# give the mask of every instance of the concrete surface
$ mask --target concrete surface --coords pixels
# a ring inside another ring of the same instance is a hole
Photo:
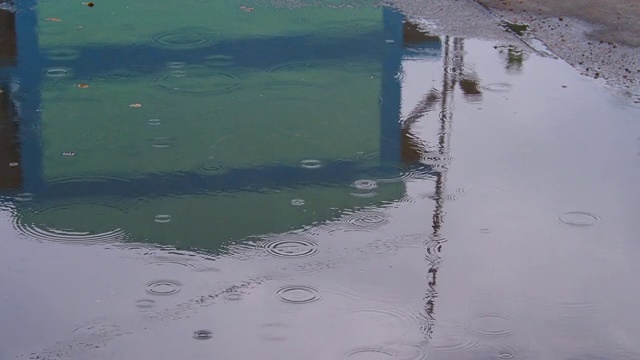
[[[640,93],[640,0],[429,0],[390,0],[392,4],[410,17],[422,19],[427,29],[440,34],[476,38],[485,38],[511,43],[524,42],[535,51],[542,53],[546,50],[569,63],[586,76],[605,79],[607,84],[630,92],[636,96]],[[529,25],[529,32],[523,36],[512,34],[506,34],[501,25],[502,21]]]

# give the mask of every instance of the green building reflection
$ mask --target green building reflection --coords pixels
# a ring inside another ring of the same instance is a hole
[[[440,52],[441,40],[420,33],[398,13],[387,8],[367,7],[357,8],[316,5],[290,9],[267,8],[249,13],[223,2],[194,5],[160,2],[144,9],[132,9],[128,16],[108,17],[104,14],[122,11],[127,2],[116,1],[91,9],[73,4],[41,3],[36,7],[28,2],[20,3],[13,29],[2,29],[3,39],[14,33],[17,62],[3,66],[2,134],[20,140],[2,142],[13,147],[1,161],[12,173],[1,173],[5,189],[18,189],[5,198],[13,199],[18,227],[35,237],[70,242],[91,239],[155,243],[218,252],[228,244],[253,235],[285,232],[332,219],[351,209],[388,204],[405,196],[403,181],[379,183],[374,195],[353,187],[354,180],[400,178],[406,171],[433,177],[431,169],[405,149],[418,147],[401,127],[399,71],[406,43]],[[171,14],[189,9],[189,28]],[[134,19],[150,11],[157,15],[140,22]],[[19,90],[8,89],[9,81],[19,82]],[[218,14],[219,21],[211,22],[211,14]]]

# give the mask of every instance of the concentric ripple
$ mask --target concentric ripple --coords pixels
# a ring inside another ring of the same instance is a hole
[[[370,230],[378,228],[389,222],[389,219],[385,214],[377,212],[361,212],[357,213],[346,214],[341,220],[351,228],[353,229],[366,230]]]
[[[414,180],[418,180],[429,179],[434,177],[433,173],[427,171],[423,169],[406,169],[401,167],[393,166],[386,166],[379,168],[376,172],[376,178],[375,180],[379,183],[394,183]]]
[[[225,292],[225,294],[223,296],[224,299],[228,301],[238,301],[242,299],[243,298],[243,294],[241,292],[233,291],[228,291],[230,292]]]
[[[181,290],[182,284],[176,281],[172,280],[157,280],[151,282],[146,285],[146,292],[152,295],[161,295],[163,296],[168,295],[172,295],[177,293]]]
[[[193,333],[193,338],[197,340],[207,340],[212,338],[213,337],[213,333],[211,331],[202,329],[200,330],[198,330]]]
[[[178,69],[182,68],[186,66],[186,64],[185,62],[177,61],[172,61],[166,63],[167,68],[174,69]]]
[[[45,75],[51,78],[60,78],[68,76],[70,74],[71,70],[66,68],[50,68],[46,70],[45,71]]]
[[[153,80],[152,85],[163,90],[176,93],[182,93],[195,95],[202,94],[221,94],[230,93],[240,88],[242,83],[242,78],[234,73],[219,71],[212,71],[203,67],[190,67],[177,73],[176,70],[168,74],[163,75]]]
[[[140,309],[146,310],[150,309],[154,307],[156,303],[155,300],[149,299],[143,299],[136,301],[136,307]]]
[[[159,223],[167,223],[171,222],[171,215],[165,214],[159,214],[154,217],[154,222]]]
[[[162,149],[171,147],[174,142],[174,138],[170,137],[162,136],[164,137],[154,137],[151,141],[151,145],[152,147]]]
[[[404,344],[390,344],[386,345],[373,347],[364,347],[356,348],[346,353],[346,358],[351,359],[373,360],[382,359],[387,359],[392,358],[396,360],[427,360],[427,355],[425,352],[420,346]]]
[[[378,188],[378,184],[375,180],[367,179],[362,179],[354,182],[352,186],[360,190],[373,190]]]
[[[26,208],[13,219],[16,230],[29,237],[37,240],[89,245],[117,242],[126,240],[126,235],[121,228],[109,229],[99,225],[88,226],[87,221],[91,222],[100,219],[112,219],[111,223],[117,223],[119,218],[125,214],[121,209],[111,203],[90,203],[53,204],[49,206]],[[77,219],[77,214],[83,214],[83,220]],[[100,221],[101,225],[106,222]]]
[[[184,29],[179,31],[167,33],[159,34],[151,38],[150,42],[154,45],[166,48],[177,49],[190,49],[206,47],[211,45],[214,41],[213,35],[205,30],[191,29]]]
[[[178,259],[166,258],[168,259],[155,260],[147,264],[147,265],[152,266],[176,266],[185,268],[193,270],[196,270],[196,266],[194,264],[186,262],[186,261]]]
[[[19,202],[25,202],[32,201],[34,196],[34,194],[32,193],[25,192],[15,195],[13,198],[14,201]]]
[[[296,206],[303,206],[305,205],[305,201],[302,199],[292,199],[291,201],[291,205]]]
[[[276,290],[276,295],[278,299],[286,303],[295,304],[307,304],[315,302],[321,300],[321,295],[319,291],[313,287],[301,285],[291,285],[282,287]]]
[[[511,90],[512,86],[511,84],[505,83],[493,83],[482,86],[483,89],[492,92],[507,92]]]
[[[509,324],[513,319],[501,314],[489,313],[487,314],[482,314],[476,317],[469,325],[468,330],[481,335],[488,336],[504,336],[513,334],[513,331],[509,330]]]
[[[223,67],[232,65],[234,61],[234,59],[232,56],[216,54],[212,54],[214,55],[210,55],[206,56],[204,61],[205,65],[213,67]]]
[[[377,359],[384,359],[397,357],[394,351],[382,348],[372,347],[360,347],[352,350],[346,353],[346,357],[352,359],[372,360]]]
[[[312,159],[305,159],[307,160],[302,160],[300,163],[301,167],[308,169],[317,169],[322,167],[322,163],[318,160]]]
[[[394,325],[412,326],[426,321],[426,317],[421,313],[407,308],[381,305],[375,306],[355,308],[348,310],[353,314],[365,317],[369,320],[385,326]]]
[[[283,71],[303,71],[319,69],[326,68],[328,63],[317,61],[319,62],[310,62],[295,62],[283,63],[272,67],[265,70],[268,72],[275,72],[275,73]]]
[[[127,183],[131,182],[131,180],[124,178],[112,176],[83,176],[79,177],[75,177],[61,178],[54,179],[48,182],[50,186],[59,185],[67,185],[71,187],[76,186],[81,186],[86,183],[102,183],[106,186],[113,182]]]
[[[451,353],[457,353],[479,348],[483,345],[478,338],[474,336],[470,336],[464,332],[456,331],[459,328],[453,328],[444,326],[439,329],[437,336],[435,336],[430,345],[431,349],[436,352]]]
[[[595,214],[587,212],[579,211],[573,211],[562,214],[558,219],[561,223],[568,225],[580,227],[592,226],[598,222],[601,221],[601,217]]]
[[[351,186],[356,191],[351,192],[350,195],[356,197],[373,197],[377,195],[376,189],[378,188],[378,184],[375,180],[367,179],[361,179],[353,182]]]
[[[282,239],[267,240],[258,244],[258,247],[263,248],[265,252],[271,255],[281,257],[306,257],[314,255],[318,252],[318,245],[314,242],[303,238],[291,237],[286,237]]]
[[[46,50],[46,57],[51,60],[58,61],[68,61],[77,59],[80,55],[80,53],[77,49],[58,47],[54,47],[56,48],[51,48]]]

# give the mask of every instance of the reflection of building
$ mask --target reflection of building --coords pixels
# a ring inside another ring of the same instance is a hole
[[[17,53],[16,22],[15,13],[7,9],[3,9],[3,5],[9,7],[11,3],[0,1],[0,66],[13,65],[16,63]]]
[[[18,189],[22,184],[22,177],[20,153],[19,128],[19,124],[12,101],[10,97],[9,89],[0,85],[0,189]]]
[[[323,6],[298,10],[253,12],[249,23],[246,13],[221,2],[199,3],[187,29],[169,16],[173,13],[163,8],[168,17],[156,24],[144,8],[145,24],[132,24],[125,18],[112,18],[105,24],[98,12],[59,3],[41,3],[37,9],[42,16],[63,10],[69,20],[82,11],[83,26],[70,28],[70,21],[37,23],[34,11],[23,11],[18,49],[29,56],[22,57],[17,72],[25,99],[21,99],[23,190],[35,194],[33,202],[19,204],[19,221],[78,233],[106,232],[117,227],[124,230],[130,239],[216,250],[226,242],[261,233],[282,232],[333,217],[345,209],[391,201],[405,195],[403,182],[380,185],[374,198],[351,197],[349,185],[355,180],[400,172],[402,139],[399,123],[399,84],[397,78],[402,52],[403,34],[421,37],[403,24],[402,16],[388,9],[368,8],[347,11]],[[440,42],[433,38],[419,38],[421,45],[439,52]],[[319,159],[324,165],[317,169],[307,169],[299,163],[305,159]],[[158,215],[171,215],[171,221],[160,226],[152,220]],[[406,160],[404,166],[427,172],[430,168]],[[291,206],[293,199],[305,199],[305,207]],[[220,14],[220,22],[211,20],[211,14]],[[122,0],[108,6],[127,6]],[[183,12],[185,4],[174,4]],[[87,82],[88,89],[75,86]],[[141,102],[140,108],[128,105]]]
[[[15,105],[11,97],[11,83],[10,69],[17,64],[17,48],[16,25],[15,13],[8,10],[12,3],[0,1],[0,189],[18,189],[22,184],[22,177],[20,153],[19,126]]]

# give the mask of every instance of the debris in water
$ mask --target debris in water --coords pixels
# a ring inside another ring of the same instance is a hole
[[[142,104],[140,103],[132,103],[134,104],[130,104],[129,107],[132,108],[141,108],[142,106]]]
[[[251,12],[255,9],[253,7],[249,7],[242,5],[244,6],[240,6],[239,10],[246,12]]]
[[[91,87],[90,86],[90,85],[86,83],[78,83],[76,86],[79,88],[83,89]]]
[[[53,17],[49,17],[51,18],[44,18],[45,21],[55,22],[59,22],[63,21],[59,18]]]
[[[65,151],[67,152],[62,152],[62,155],[65,156],[75,156],[75,152],[71,151]]]

